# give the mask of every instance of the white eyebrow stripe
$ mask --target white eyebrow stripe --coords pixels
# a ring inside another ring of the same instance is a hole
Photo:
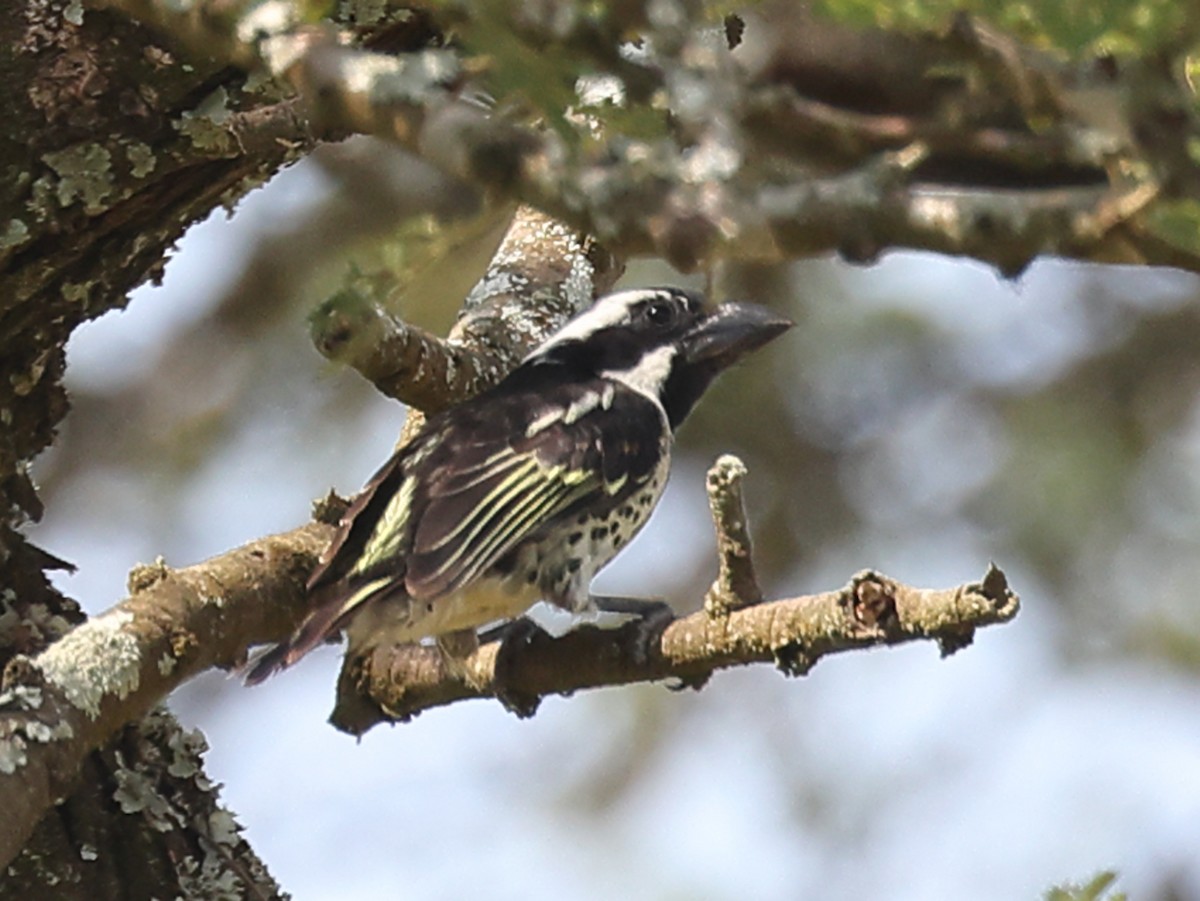
[[[534,350],[532,354],[538,354],[548,348],[568,341],[584,339],[602,329],[631,323],[630,309],[635,303],[668,295],[660,290],[634,289],[608,295],[600,299],[589,309],[568,323],[539,347]]]

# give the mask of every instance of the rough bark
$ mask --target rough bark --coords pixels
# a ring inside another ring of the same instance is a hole
[[[0,370],[0,662],[20,670],[13,656],[36,653],[81,620],[77,605],[50,587],[44,570],[67,565],[28,544],[16,529],[42,512],[27,473],[28,462],[51,442],[68,405],[62,382],[65,342],[76,325],[124,303],[128,290],[160,273],[166,252],[188,226],[220,204],[232,205],[242,194],[314,144],[305,121],[279,94],[246,91],[246,75],[211,57],[182,63],[172,46],[122,15],[86,13],[76,3],[28,1],[11,4],[0,17],[0,100],[6,113],[0,143]],[[104,748],[69,762],[72,779],[56,782],[41,775],[5,794],[5,823],[21,822],[25,834],[38,823],[21,856],[7,865],[0,897],[114,898],[185,895],[275,897],[278,890],[219,806],[198,762],[203,743],[182,733],[167,713],[160,712],[127,727]],[[9,780],[20,761],[19,745],[42,742],[41,717],[69,729],[49,711],[55,702],[30,686],[5,695],[3,779]],[[38,822],[50,800],[66,800]]]

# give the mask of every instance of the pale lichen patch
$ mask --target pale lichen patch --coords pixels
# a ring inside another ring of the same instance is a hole
[[[0,233],[0,250],[5,250],[19,246],[27,242],[30,238],[30,231],[26,223],[20,219],[12,218]]]
[[[65,149],[44,154],[41,159],[58,175],[58,181],[54,188],[54,195],[61,207],[66,208],[77,200],[81,200],[87,212],[101,212],[104,208],[104,202],[113,191],[114,183],[111,166],[112,156],[108,149],[96,143],[86,143],[72,146]]]
[[[199,150],[221,153],[227,152],[231,148],[233,139],[227,124],[232,114],[228,104],[229,96],[223,87],[219,87],[205,98],[194,111],[185,111],[175,125],[176,129],[191,140],[192,144]]]
[[[242,44],[254,44],[276,35],[284,34],[291,31],[301,24],[299,20],[299,12],[295,5],[281,0],[270,0],[252,7],[251,11],[241,19],[237,26],[237,37]]]
[[[44,701],[42,689],[38,686],[17,684],[0,693],[0,705],[8,717],[9,727],[0,737],[0,773],[10,775],[27,763],[26,751],[31,743],[43,744],[70,738],[75,734],[67,721],[48,722],[38,717]]]
[[[49,743],[53,741],[66,740],[74,737],[74,730],[68,721],[64,720],[51,724],[35,720],[27,722],[23,728],[24,733],[30,740],[41,743]]]
[[[23,634],[22,640],[33,646],[42,646],[50,644],[71,630],[71,623],[64,617],[43,603],[34,603],[19,611],[14,607],[15,594],[7,589],[0,592],[0,636],[14,636],[19,629]],[[0,410],[0,424],[6,419]]]
[[[180,885],[187,898],[202,898],[208,901],[240,901],[246,896],[245,889],[236,871],[227,865],[222,855],[208,853],[201,864],[190,856],[181,861],[178,869]]]
[[[136,637],[125,629],[135,619],[129,611],[115,610],[97,617],[77,627],[36,658],[35,662],[48,681],[60,689],[70,703],[94,719],[99,716],[101,702],[108,697],[124,698],[137,689],[140,681],[141,656]]]
[[[129,141],[125,147],[126,155],[131,167],[130,172],[136,178],[143,178],[153,172],[157,163],[154,153],[150,146],[139,141]]]
[[[189,730],[177,729],[171,734],[167,743],[174,755],[168,765],[168,773],[179,778],[193,778],[202,774],[201,757],[208,748],[207,740],[200,730]]]
[[[463,305],[464,310],[470,311],[482,305],[489,300],[500,295],[516,293],[530,284],[527,276],[502,268],[492,266],[471,290]]]
[[[169,802],[157,790],[153,780],[144,774],[126,766],[122,758],[118,757],[120,765],[114,772],[117,785],[112,797],[120,806],[123,812],[129,814],[140,813],[156,829],[163,832],[171,831],[177,824],[178,814],[172,808]]]
[[[18,736],[10,736],[9,738],[0,742],[0,773],[11,775],[26,764],[27,760],[25,753],[25,742]]]
[[[14,709],[27,712],[39,709],[43,701],[43,695],[41,687],[16,684],[0,693],[0,705],[10,711]]]
[[[234,817],[228,810],[218,809],[209,814],[209,834],[213,841],[220,845],[233,846],[238,842],[240,828]]]

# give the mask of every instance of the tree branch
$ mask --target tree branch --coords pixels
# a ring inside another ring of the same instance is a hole
[[[145,715],[179,684],[211,667],[230,668],[244,659],[247,645],[276,640],[292,632],[308,609],[304,584],[319,554],[334,533],[330,526],[314,523],[288,533],[264,538],[196,565],[174,571],[162,563],[135,568],[130,577],[130,596],[108,611],[80,625],[34,658],[18,656],[6,666],[0,698],[0,797],[6,814],[0,822],[0,867],[6,866],[22,847],[46,808],[71,794],[81,762],[124,725]]]
[[[315,346],[324,356],[353,367],[385,394],[428,414],[453,405],[497,382],[530,351],[569,319],[587,307],[597,295],[608,292],[624,269],[623,264],[596,242],[530,207],[519,207],[488,268],[465,301],[459,320],[446,340],[400,320],[353,289],[346,289],[325,302],[312,317],[311,332]]]
[[[981,581],[940,590],[912,588],[869,570],[858,574],[841,590],[762,603],[717,616],[705,610],[670,622],[647,650],[641,622],[632,622],[614,630],[583,625],[556,639],[537,629],[518,643],[493,642],[483,645],[453,673],[436,647],[409,645],[381,648],[365,659],[355,677],[359,689],[378,705],[374,718],[338,723],[359,734],[379,722],[409,719],[422,711],[468,698],[499,697],[524,714],[532,713],[541,697],[589,688],[671,679],[697,687],[718,669],[771,661],[787,675],[804,675],[826,654],[924,639],[936,641],[945,656],[971,643],[975,628],[1011,621],[1020,605],[1001,571],[991,566]]]
[[[488,367],[481,354],[456,345],[396,317],[354,288],[346,288],[324,302],[310,320],[312,339],[317,350],[331,360],[354,368],[383,394],[424,412],[436,410],[472,394],[483,381],[482,371]]]
[[[600,25],[589,17],[541,15],[520,4],[497,5],[482,21],[454,21],[469,48],[536,79],[542,50],[549,45],[587,59],[594,73],[612,73],[622,86],[610,106],[639,103],[659,92],[673,118],[644,140],[604,142],[618,116],[578,95],[574,119],[557,110],[541,110],[563,126],[536,131],[463,98],[477,59],[441,49],[389,56],[346,46],[334,31],[240,13],[237,4],[197,2],[184,11],[151,0],[96,0],[155,22],[238,64],[270,72],[302,95],[318,130],[373,133],[406,146],[448,172],[552,213],[626,255],[654,253],[687,270],[721,258],[778,260],[834,250],[856,260],[872,258],[892,246],[974,256],[1015,274],[1040,253],[1103,261],[1163,262],[1166,256],[1153,240],[1143,240],[1146,208],[1158,197],[1186,199],[1200,178],[1200,168],[1185,149],[1200,136],[1200,120],[1177,76],[1148,60],[1117,67],[1065,65],[963,15],[948,33],[907,36],[849,27],[774,7],[770,21],[747,15],[743,43],[732,53],[701,29],[650,23],[638,3],[612,9]],[[923,158],[883,193],[857,174],[881,171],[874,161],[919,142]],[[636,64],[613,51],[633,29],[651,41]],[[1200,250],[1175,248],[1170,261],[1200,271]],[[496,42],[500,31],[514,38],[527,55]]]
[[[754,605],[762,601],[763,597],[754,569],[750,536],[742,491],[742,483],[747,471],[741,460],[734,456],[726,454],[721,456],[709,470],[706,480],[710,508],[716,531],[719,570],[717,578],[705,596],[704,610],[713,618],[727,615],[734,610]]]
[[[981,581],[943,590],[911,588],[870,570],[859,573],[842,590],[764,603],[754,574],[741,487],[747,469],[735,456],[723,455],[708,472],[707,488],[717,536],[720,572],[697,614],[661,622],[641,618],[613,630],[583,625],[555,639],[525,619],[509,627],[500,639],[481,645],[464,660],[449,661],[437,646],[410,644],[378,646],[361,659],[345,659],[331,722],[338,728],[359,736],[380,722],[409,719],[421,711],[468,698],[495,697],[519,716],[531,716],[548,693],[568,694],[580,689],[668,679],[699,689],[716,670],[771,660],[788,675],[804,675],[826,654],[878,645],[932,639],[946,656],[971,643],[976,628],[1012,620],[1020,607],[1002,572],[992,564]]]

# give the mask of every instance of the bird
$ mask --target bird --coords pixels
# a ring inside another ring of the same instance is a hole
[[[601,298],[534,349],[506,378],[474,397],[429,417],[413,438],[393,454],[352,501],[307,583],[313,609],[292,636],[251,661],[245,681],[255,685],[344,630],[348,640],[347,659],[362,657],[377,646],[433,638],[449,649],[454,639],[491,623],[515,620],[541,599],[575,614],[606,606],[590,590],[592,579],[643,528],[662,494],[670,466],[673,435],[718,374],[791,327],[791,320],[751,303],[710,304],[701,294],[674,286],[623,290]]]

